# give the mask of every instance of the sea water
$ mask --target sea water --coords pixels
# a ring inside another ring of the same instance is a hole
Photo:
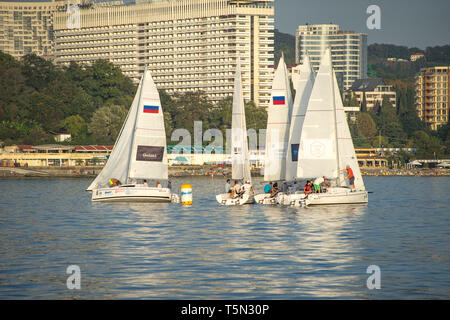
[[[177,190],[184,182],[193,186],[193,205],[188,207],[177,204],[123,203],[92,203],[90,194],[84,191],[91,181],[86,179],[0,179],[0,299],[335,299],[450,299],[450,177],[363,177],[370,192],[368,205],[345,205],[301,208],[255,205],[225,207],[216,202],[215,195],[224,191],[225,180],[220,177],[186,177],[172,179],[173,190]],[[74,265],[77,269],[79,289],[71,287]],[[254,187],[261,193],[264,182],[255,178]]]

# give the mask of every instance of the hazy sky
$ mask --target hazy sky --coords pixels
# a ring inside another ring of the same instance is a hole
[[[344,30],[354,30],[368,35],[368,43],[386,43],[416,47],[423,49],[428,46],[450,44],[450,0],[275,0],[275,28],[284,33],[294,34],[298,26],[307,23],[313,24],[328,23],[332,22],[339,25]],[[368,30],[366,22],[369,16],[366,12],[369,5],[379,5],[381,12],[381,30]]]

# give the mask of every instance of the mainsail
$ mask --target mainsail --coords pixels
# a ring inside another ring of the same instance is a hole
[[[355,176],[355,187],[359,190],[365,190],[364,184],[360,172],[341,97],[335,74],[332,67],[331,54],[330,49],[327,49],[321,61],[318,73],[315,79],[314,84],[305,117],[301,134],[299,150],[299,158],[297,172],[297,178],[311,178],[323,176],[336,179],[338,187],[344,184],[344,175],[341,171],[348,165],[351,167]]]
[[[127,183],[129,178],[144,179],[154,179],[167,180],[168,176],[165,131],[163,113],[158,93],[149,71],[146,69],[141,79],[138,89],[123,126],[108,160],[104,168],[87,189],[89,191],[107,185],[109,179],[113,178],[117,179],[123,183]]]
[[[233,98],[232,121],[232,143],[231,147],[232,161],[232,179],[242,179],[250,181],[251,179],[251,175],[249,162],[249,158],[247,136],[245,114],[244,101],[242,92],[241,71],[239,58],[238,60],[235,77]]]
[[[306,55],[303,63],[300,69],[300,77],[297,85],[290,124],[289,142],[287,147],[286,160],[286,174],[285,179],[288,181],[294,181],[297,177],[297,173],[298,153],[301,133],[308,104],[314,83],[314,79],[315,75],[310,63],[308,55]]]
[[[330,50],[328,49],[322,59],[314,84],[307,109],[301,134],[297,175],[298,178],[307,178],[323,176],[336,179],[339,175],[338,170],[336,135],[335,120],[334,96],[332,83],[332,67]]]
[[[289,131],[290,119],[292,111],[292,99],[290,89],[288,73],[284,60],[283,55],[280,60],[274,76],[272,87],[271,99],[268,110],[268,117],[266,133],[265,158],[264,175],[264,181],[270,181],[285,180],[286,168],[285,156],[289,138]]]

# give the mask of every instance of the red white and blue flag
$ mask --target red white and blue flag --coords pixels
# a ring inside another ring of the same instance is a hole
[[[283,96],[273,96],[273,105],[285,105],[285,97]]]
[[[158,113],[159,111],[159,106],[145,105],[144,104],[143,111],[145,113]]]

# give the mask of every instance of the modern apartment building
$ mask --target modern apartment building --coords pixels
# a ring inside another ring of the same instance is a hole
[[[366,104],[367,110],[372,110],[377,104],[381,106],[384,97],[387,98],[394,108],[396,108],[396,93],[394,88],[390,85],[385,84],[381,78],[370,78],[368,79],[359,79],[355,81],[350,89],[344,93],[345,98],[355,97],[360,106],[364,99],[364,94],[366,97]]]
[[[75,12],[57,11],[54,16],[54,27],[56,64],[67,65],[73,61],[78,63],[89,64],[98,59],[106,59],[119,66],[123,72],[137,82],[147,64],[158,88],[170,93],[198,90],[204,91],[212,101],[218,101],[232,94],[234,77],[237,59],[241,60],[243,81],[244,99],[253,101],[262,108],[269,105],[271,83],[273,76],[273,32],[274,13],[273,0],[142,0],[134,4],[127,5],[114,3],[93,4],[81,7]]]
[[[343,90],[348,90],[353,84],[354,80],[367,78],[367,35],[362,33],[357,33],[353,31],[344,31],[340,30],[338,25],[334,24],[321,24],[311,25],[300,25],[296,31],[296,63],[301,64],[306,53],[310,56],[312,66],[316,72],[319,67],[321,58],[326,48],[331,47],[332,60],[334,69],[341,86]]]
[[[53,26],[53,16],[56,6],[56,2],[45,2],[0,2],[0,50],[17,58],[27,54],[32,53],[48,58],[53,58],[53,45],[54,41]]]
[[[449,119],[450,84],[450,66],[442,66],[440,67],[424,68],[416,75],[415,90],[415,102],[416,108],[419,118],[427,124],[432,130],[436,130],[440,126],[447,124]]]

